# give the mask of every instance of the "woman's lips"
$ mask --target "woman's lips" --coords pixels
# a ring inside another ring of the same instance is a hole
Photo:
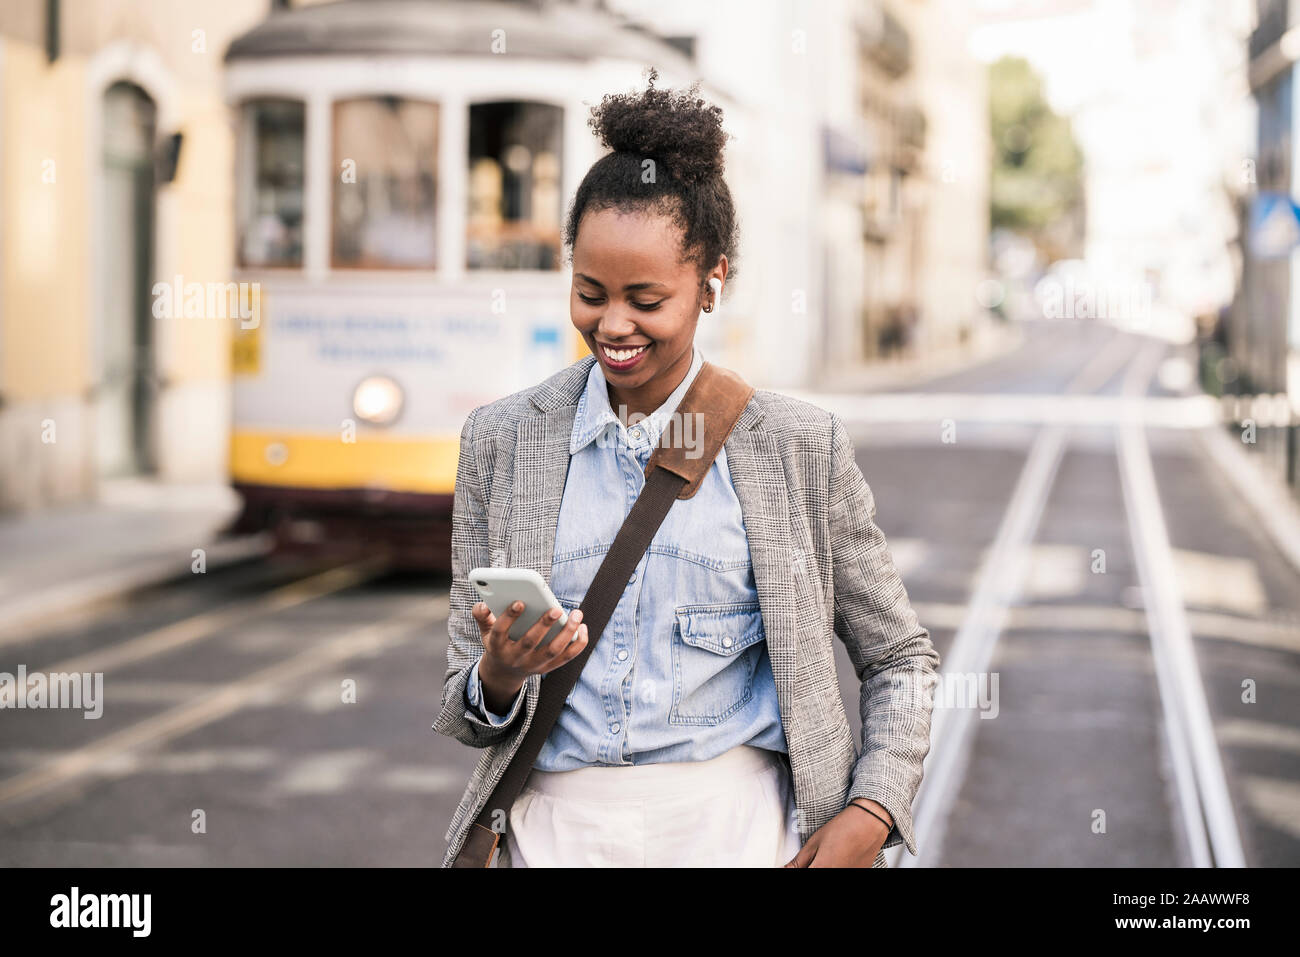
[[[608,368],[620,372],[629,370],[636,366],[644,358],[652,344],[648,344],[632,357],[623,361],[616,360],[610,356],[602,344],[597,343],[597,347],[600,351],[601,358]]]

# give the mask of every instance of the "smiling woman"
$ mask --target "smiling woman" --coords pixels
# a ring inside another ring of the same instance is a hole
[[[576,192],[565,226],[565,242],[572,249],[573,275],[572,322],[610,377],[609,390],[620,419],[657,408],[688,370],[700,309],[711,310],[733,267],[738,230],[733,200],[723,175],[725,135],[721,110],[700,100],[694,93],[655,89],[652,70],[648,89],[639,95],[609,96],[593,112],[591,124],[609,152],[593,165]]]
[[[593,165],[576,191],[563,234],[573,262],[570,319],[593,353],[532,388],[473,410],[462,431],[453,520],[450,641],[442,710],[433,728],[485,751],[450,826],[445,867],[497,859],[497,866],[885,866],[883,846],[912,842],[910,808],[926,755],[937,655],[913,612],[874,517],[874,504],[841,421],[815,406],[765,390],[729,394],[720,381],[736,374],[710,367],[694,340],[701,312],[712,312],[733,269],[737,219],[723,171],[722,111],[689,91],[656,90],[653,70],[646,91],[604,97],[590,123],[610,152]],[[589,591],[623,549],[629,515],[663,473],[650,463],[659,446],[683,448],[679,417],[698,414],[725,438],[691,492],[671,501],[606,622]],[[498,616],[475,600],[466,576],[471,568],[509,565],[541,574],[569,616],[557,638],[540,643],[557,619],[518,606]],[[845,641],[862,685],[863,748],[858,756],[841,702],[833,652],[833,636]],[[586,652],[558,681],[577,680],[558,712],[538,708],[543,679]],[[535,755],[514,801],[515,755]],[[532,626],[515,641],[508,634],[522,618]]]

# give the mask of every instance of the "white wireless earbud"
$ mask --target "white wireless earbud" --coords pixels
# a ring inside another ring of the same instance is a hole
[[[708,281],[708,285],[711,287],[713,294],[712,302],[705,308],[705,312],[713,312],[719,301],[722,289],[722,281],[716,277],[711,277]]]

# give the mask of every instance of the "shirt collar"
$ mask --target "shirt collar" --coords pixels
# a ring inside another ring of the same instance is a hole
[[[585,388],[579,400],[570,442],[570,455],[575,454],[613,427],[620,443],[637,450],[656,447],[660,437],[680,401],[697,375],[705,360],[698,346],[693,345],[693,360],[686,376],[661,405],[647,417],[631,424],[639,434],[634,438],[618,419],[609,403],[607,383],[599,359],[592,365]]]

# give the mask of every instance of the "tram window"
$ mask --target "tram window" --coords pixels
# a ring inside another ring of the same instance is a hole
[[[433,268],[436,260],[435,202],[438,122],[438,106],[434,103],[391,96],[340,100],[334,105],[333,264],[336,268]]]
[[[251,100],[242,107],[240,190],[238,240],[238,259],[242,266],[298,267],[302,265],[304,176],[304,105],[297,100]]]
[[[513,269],[558,270],[560,265],[560,252],[562,108],[546,104],[510,101],[474,104],[469,111],[469,201],[467,251],[469,269]]]

